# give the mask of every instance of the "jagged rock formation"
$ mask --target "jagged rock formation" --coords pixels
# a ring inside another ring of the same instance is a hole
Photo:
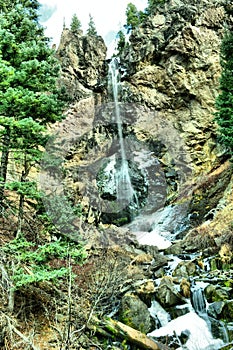
[[[190,156],[189,163],[194,175],[210,171],[219,161],[222,151],[216,144],[215,126],[213,122],[213,115],[215,111],[215,100],[218,93],[219,79],[221,73],[220,60],[220,45],[226,23],[232,22],[232,18],[227,15],[224,7],[225,1],[218,0],[208,1],[204,0],[198,1],[180,0],[182,1],[165,1],[164,5],[158,5],[155,13],[148,18],[142,26],[134,30],[129,39],[129,45],[121,55],[121,61],[126,71],[124,86],[124,99],[146,105],[157,111],[156,122],[161,125],[164,121],[170,124],[171,130],[177,130],[180,138],[184,141],[184,151]],[[156,131],[151,126],[153,121],[142,116],[137,122],[140,135],[144,132],[145,137],[152,133],[156,137]],[[169,140],[169,135],[164,136]]]
[[[57,125],[59,154],[63,156],[65,177],[61,178],[51,177],[46,183],[51,193],[65,190],[74,205],[81,203],[82,215],[73,223],[78,233],[84,237],[89,254],[101,261],[96,276],[91,269],[93,285],[88,293],[94,301],[108,295],[114,300],[112,310],[127,326],[118,321],[102,320],[92,327],[89,317],[85,327],[81,325],[78,329],[101,334],[100,341],[108,339],[112,329],[115,338],[120,337],[141,348],[166,349],[138,331],[147,332],[162,325],[163,318],[159,319],[158,314],[164,312],[168,321],[168,315],[175,319],[188,312],[189,306],[179,308],[192,300],[192,281],[205,282],[206,289],[201,290],[210,305],[207,317],[211,317],[212,327],[216,328],[215,337],[226,340],[220,326],[223,318],[227,326],[222,330],[229,333],[229,341],[233,341],[232,328],[232,236],[233,184],[232,171],[223,150],[216,144],[216,128],[213,122],[214,104],[217,95],[221,70],[219,58],[220,45],[225,23],[233,20],[226,15],[223,0],[170,0],[157,8],[157,12],[149,17],[142,26],[132,32],[129,45],[121,55],[122,82],[120,110],[123,116],[123,136],[126,148],[126,156],[135,175],[134,181],[139,189],[144,173],[149,175],[144,184],[148,186],[147,211],[140,223],[139,234],[150,233],[154,236],[160,225],[163,232],[179,239],[168,248],[157,248],[155,244],[139,244],[132,234],[131,226],[118,228],[112,225],[102,225],[101,218],[102,202],[98,202],[100,194],[98,189],[105,179],[102,170],[108,168],[109,172],[117,170],[111,166],[115,153],[119,149],[116,122],[111,120],[113,107],[106,99],[107,79],[106,48],[101,37],[83,36],[81,32],[75,34],[65,28],[57,53],[62,65],[62,80],[72,101],[65,120]],[[39,342],[46,337],[46,349],[57,342],[57,334],[50,327],[50,338],[42,326]],[[121,300],[121,308],[117,311],[111,288],[105,286],[104,278],[100,288],[99,280],[105,273],[108,281],[113,281],[117,300]],[[174,339],[173,335],[160,340],[180,348],[180,339],[185,343],[187,336],[185,332]],[[109,247],[119,265],[111,265],[107,255],[105,264],[101,259]],[[78,335],[79,347],[90,349],[89,336],[87,332],[88,341],[82,333]],[[55,326],[64,331],[68,317],[60,314]],[[177,227],[186,225],[187,221],[192,224],[176,237]],[[174,269],[172,255],[177,255],[181,261]],[[154,308],[152,323],[147,307]],[[84,281],[89,274],[84,265]],[[88,305],[85,294],[85,304],[80,303],[80,296],[77,305]],[[164,206],[164,216],[160,216],[160,209]],[[62,310],[66,310],[67,302],[65,298]],[[118,349],[122,348],[119,341],[118,345],[111,348]],[[119,217],[119,221],[125,222],[125,217]],[[87,263],[86,267],[92,269],[93,265]],[[108,177],[106,183],[111,185]]]
[[[94,93],[103,92],[103,82],[106,78],[106,53],[107,49],[103,39],[101,36],[93,35],[83,35],[82,31],[73,32],[70,30],[65,28],[62,33],[59,46],[57,50],[56,54],[61,64],[62,74],[61,83],[67,88],[67,93],[72,100],[75,101],[88,97]]]

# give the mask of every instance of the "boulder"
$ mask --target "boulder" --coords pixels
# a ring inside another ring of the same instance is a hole
[[[179,292],[176,285],[174,284],[173,279],[169,276],[164,276],[161,280],[160,284],[156,290],[155,295],[156,300],[160,303],[163,307],[168,308],[175,305],[183,304],[185,301],[183,297]]]
[[[149,331],[153,329],[153,322],[149,312],[146,304],[136,295],[129,293],[128,293],[123,296],[121,302],[119,314],[119,320],[125,324],[131,327],[144,333],[148,333]]]

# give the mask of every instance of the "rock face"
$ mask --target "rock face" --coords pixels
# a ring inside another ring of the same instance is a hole
[[[218,93],[219,79],[221,72],[219,53],[220,53],[220,43],[223,36],[225,23],[233,20],[225,12],[224,1],[215,0],[211,1],[189,1],[185,0],[175,1],[169,0],[163,5],[157,7],[155,14],[150,16],[142,26],[134,30],[130,37],[130,44],[121,55],[121,61],[126,71],[124,86],[124,99],[148,106],[152,109],[157,111],[156,122],[160,125],[166,123],[171,132],[161,137],[167,138],[166,143],[175,146],[175,140],[170,140],[170,135],[174,130],[178,131],[180,138],[184,141],[183,152],[190,157],[189,164],[193,174],[199,174],[211,170],[218,161],[221,151],[215,142],[215,126],[213,122],[213,115],[215,111],[215,100]],[[151,133],[155,139],[156,131],[152,126],[153,120],[141,115],[136,128],[141,137],[148,137]],[[164,132],[160,129],[156,134]],[[176,152],[180,152],[177,146]]]
[[[82,31],[73,32],[70,30],[65,28],[62,33],[60,43],[56,53],[58,58],[61,63],[62,73],[62,82],[65,86],[68,94],[72,101],[76,101],[91,96],[93,91],[97,93],[103,91],[104,82],[106,78],[106,53],[107,49],[102,37],[94,35],[83,35]]]
[[[232,262],[232,224],[232,207],[233,199],[231,170],[223,149],[216,144],[216,127],[213,121],[221,71],[220,60],[220,46],[225,24],[232,21],[224,7],[225,0],[169,0],[158,6],[155,14],[148,17],[142,26],[132,31],[129,44],[121,54],[119,68],[122,72],[119,94],[122,133],[126,156],[131,172],[137,173],[134,180],[139,191],[148,193],[146,207],[142,207],[141,225],[138,234],[162,232],[174,238],[178,221],[183,238],[182,226],[186,226],[186,218],[193,228],[185,238],[164,251],[161,256],[148,245],[142,248],[149,255],[141,254],[130,262],[129,267],[132,272],[124,290],[118,315],[125,324],[147,333],[154,326],[147,308],[151,303],[152,297],[175,318],[189,311],[183,308],[186,299],[191,299],[193,291],[191,282],[197,276],[201,281],[211,283],[204,292],[211,307],[208,311],[217,321],[230,315],[229,322],[232,318],[232,274],[219,273],[225,264],[227,270]],[[112,210],[115,205],[116,191],[110,180],[116,172],[115,154],[120,155],[118,124],[114,118],[114,105],[107,93],[107,67],[105,59],[106,48],[101,38],[84,36],[80,33],[75,34],[65,29],[57,53],[62,65],[62,78],[72,99],[67,119],[58,126],[62,138],[58,140],[64,147],[64,165],[66,176],[60,181],[75,205],[81,203],[83,216],[77,229],[84,230],[91,247],[95,246],[97,231],[105,245],[128,243],[129,233],[120,228],[102,225],[101,216],[104,212],[110,219],[107,223],[114,223]],[[176,254],[183,258],[170,275],[166,275],[170,254]],[[203,252],[203,258],[189,259],[188,254]],[[219,256],[206,264],[205,258],[218,252]],[[220,288],[214,288],[215,277],[219,275]],[[126,224],[128,219],[121,215],[116,219]],[[107,196],[111,206],[111,212],[104,201]],[[204,272],[204,267],[210,264],[212,270]],[[146,191],[137,184],[144,183]],[[137,272],[141,281],[135,282]],[[156,218],[160,210],[163,214]],[[228,287],[223,283],[228,279]],[[152,279],[159,280],[155,285]],[[97,226],[94,232],[93,223]]]

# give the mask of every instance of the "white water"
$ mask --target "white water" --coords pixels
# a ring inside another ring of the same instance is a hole
[[[150,336],[155,338],[169,335],[173,337],[174,333],[178,337],[182,335],[182,331],[189,336],[185,346],[181,344],[179,338],[178,339],[180,346],[178,350],[216,350],[225,344],[221,339],[214,339],[211,333],[208,320],[208,316],[206,312],[206,306],[202,290],[197,287],[193,292],[193,300],[194,308],[189,301],[184,307],[188,308],[189,312],[171,321],[170,316],[157,301],[152,302],[151,308],[149,309],[151,314],[155,319],[159,328],[148,334]],[[157,246],[161,250],[167,249],[175,238],[174,232],[178,232],[177,227],[182,226],[188,209],[184,206],[168,206],[150,215],[141,215],[135,220],[128,227],[136,236],[139,243],[144,244]],[[122,129],[122,124],[118,99],[118,84],[119,74],[115,60],[112,60],[109,69],[114,100],[115,114],[118,132],[121,156],[121,167],[116,177],[117,196],[118,200],[129,203],[136,195],[131,182],[124,144],[124,139]]]
[[[148,309],[151,315],[155,320],[159,322],[160,326],[165,326],[169,323],[170,319],[170,316],[168,312],[166,312],[164,308],[155,300],[153,300],[152,303],[151,307]]]
[[[191,292],[192,304],[194,309],[198,315],[203,316],[208,318],[207,313],[207,306],[206,301],[203,290],[208,284],[203,282],[196,282],[191,288]]]
[[[180,336],[182,332],[188,332],[189,336],[188,340],[184,346],[178,348],[178,350],[184,349],[193,350],[215,350],[219,348],[224,345],[223,341],[220,339],[214,339],[210,331],[206,322],[193,311],[190,312],[173,320],[169,322],[164,326],[148,334],[148,336],[155,337],[167,336],[168,335],[173,336],[175,332],[176,336]]]
[[[168,206],[159,210],[154,213],[150,215],[142,215],[137,217],[133,222],[128,225],[128,227],[135,235],[139,243],[144,245],[148,245],[157,246],[159,250],[163,250],[171,246],[171,242],[175,240],[176,234],[173,234],[172,231],[176,231],[176,227],[182,224],[186,215],[186,206]]]
[[[159,232],[152,230],[154,231],[148,232],[139,232],[141,231],[134,232],[138,242],[143,245],[148,245],[157,246],[159,250],[163,250],[171,246],[171,242],[169,240],[162,236],[163,234],[166,235],[166,232]]]
[[[192,306],[190,300],[183,306],[187,313],[170,321],[170,315],[157,301],[153,301],[149,311],[154,318],[159,328],[148,334],[150,336],[155,338],[168,335],[172,337],[176,336],[180,346],[177,350],[216,350],[225,344],[222,339],[214,339],[211,332],[211,326],[209,318],[206,311],[207,307],[203,291],[206,286],[204,282],[197,282],[191,287],[192,295]],[[127,226],[135,233],[138,243],[157,246],[159,250],[163,250],[170,246],[175,237],[171,231],[175,229],[175,225],[184,218],[186,213],[184,207],[176,207],[168,206],[163,209],[159,210],[151,215],[138,217],[135,221]],[[173,255],[168,267],[167,275],[171,274],[174,269],[181,260]],[[185,345],[181,345],[179,338],[183,332],[189,335]],[[144,230],[139,232],[139,229]]]
[[[127,205],[134,198],[137,204],[137,196],[133,188],[130,177],[128,163],[125,151],[124,140],[122,129],[122,122],[121,117],[118,97],[119,93],[118,89],[119,83],[119,71],[117,67],[118,62],[114,58],[109,65],[109,73],[113,95],[114,102],[115,120],[117,124],[118,133],[121,156],[121,167],[117,174],[116,178],[117,198],[123,205]]]

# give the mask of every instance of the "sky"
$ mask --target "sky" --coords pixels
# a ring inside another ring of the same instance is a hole
[[[51,42],[58,45],[64,21],[68,28],[73,14],[76,14],[82,24],[82,28],[85,32],[88,26],[89,18],[89,13],[93,18],[98,34],[104,38],[106,45],[110,48],[113,40],[116,34],[126,22],[125,17],[125,13],[127,5],[130,2],[136,5],[138,10],[144,10],[147,5],[147,0],[39,0],[42,6],[41,12],[42,10],[41,24],[46,28],[45,35],[52,39]]]

